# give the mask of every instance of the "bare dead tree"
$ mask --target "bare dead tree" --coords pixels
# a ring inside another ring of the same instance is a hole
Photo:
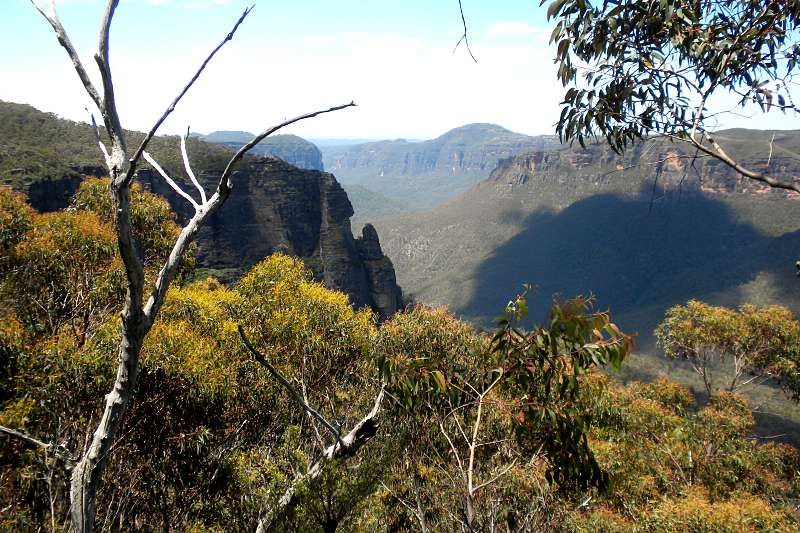
[[[67,53],[81,82],[100,113],[108,140],[104,143],[96,127],[97,143],[103,154],[110,179],[110,191],[113,201],[115,230],[127,280],[127,292],[121,315],[122,334],[117,353],[118,367],[113,389],[106,395],[103,413],[90,441],[78,459],[60,448],[6,428],[1,428],[2,433],[31,447],[52,451],[61,456],[71,472],[70,511],[73,530],[83,533],[92,531],[94,526],[97,492],[110,451],[137,380],[139,368],[139,355],[145,338],[154,322],[183,256],[199,230],[212,214],[223,205],[231,193],[233,169],[246,153],[266,137],[288,125],[323,114],[354,106],[353,102],[301,115],[264,130],[231,157],[219,179],[214,192],[209,198],[194,176],[186,152],[184,136],[181,146],[186,172],[201,195],[199,203],[179,187],[145,150],[159,128],[199,77],[216,54],[234,35],[253,7],[246,8],[231,30],[206,58],[191,78],[158,119],[135,150],[130,152],[117,108],[109,52],[111,22],[120,0],[107,0],[102,21],[98,49],[94,57],[103,83],[99,90],[92,82],[56,12],[55,0],[50,0],[47,9],[36,0],[30,1],[51,26],[59,43]],[[146,287],[143,263],[134,241],[130,210],[130,192],[141,157],[153,165],[171,187],[194,207],[195,213],[182,229],[151,287]],[[330,451],[332,457],[340,454],[357,440],[357,432],[336,443]]]
[[[240,324],[238,328],[241,339],[256,361],[264,367],[292,396],[301,409],[323,425],[334,437],[334,442],[323,449],[317,459],[312,462],[307,471],[296,476],[268,516],[260,519],[256,531],[260,533],[267,531],[271,521],[295,504],[295,493],[301,487],[319,477],[327,466],[334,461],[354,456],[362,446],[375,436],[380,426],[381,405],[385,394],[383,385],[379,390],[371,410],[344,435],[317,410],[308,403],[304,394],[298,391],[292,384],[269,360],[266,356],[256,349],[246,335]]]
[[[480,391],[467,382],[463,383],[474,397],[467,403],[460,405],[450,405],[450,409],[438,422],[439,429],[447,444],[458,469],[460,482],[452,478],[463,497],[464,505],[464,527],[469,532],[481,530],[477,523],[476,500],[480,492],[496,482],[510,471],[517,463],[517,457],[497,468],[491,473],[488,479],[478,480],[479,461],[475,454],[481,447],[497,445],[500,441],[486,441],[481,438],[486,416],[485,410],[490,401],[488,398],[501,380],[502,374]]]

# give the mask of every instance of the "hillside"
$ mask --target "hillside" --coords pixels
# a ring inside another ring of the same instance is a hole
[[[655,353],[651,332],[669,307],[693,298],[733,307],[744,302],[785,304],[800,313],[800,282],[796,279],[794,263],[800,256],[800,201],[740,179],[715,160],[699,159],[693,163],[678,145],[653,141],[637,146],[621,158],[603,146],[522,155],[503,161],[488,179],[462,195],[430,211],[380,220],[376,225],[388,254],[393,257],[402,286],[415,300],[434,305],[447,305],[453,312],[487,328],[509,300],[528,282],[534,287],[529,300],[533,321],[542,319],[552,295],[595,294],[600,308],[610,308],[624,330],[637,333],[638,353]],[[765,168],[772,133],[732,131],[720,134],[738,155],[757,168]],[[800,176],[800,133],[776,132],[770,169],[782,176]],[[647,378],[664,372],[694,379],[685,368],[643,357],[627,367],[632,376]],[[796,420],[800,420],[797,408],[781,403],[775,410],[788,409]]]
[[[324,171],[321,151],[312,143],[296,135],[280,134],[268,137],[251,150],[250,154],[257,156],[275,156],[298,168]],[[217,131],[210,134],[197,136],[199,139],[207,142],[221,145],[233,151],[237,151],[256,136],[252,133],[239,131]]]
[[[470,124],[452,130],[433,140],[414,142],[404,140],[382,141],[354,145],[322,146],[324,167],[337,175],[344,186],[358,185],[408,205],[410,210],[418,210],[438,204],[462,192],[487,177],[499,160],[529,150],[546,150],[558,145],[556,137],[550,136],[532,137],[512,132],[494,124]],[[370,208],[377,214],[382,206],[376,205]]]
[[[248,157],[238,167],[234,180],[234,189],[225,207],[214,215],[198,234],[198,266],[202,274],[211,274],[225,282],[232,282],[268,255],[280,251],[302,258],[314,275],[331,287],[347,293],[355,307],[370,306],[382,316],[388,316],[402,305],[402,298],[390,260],[382,254],[377,234],[370,227],[360,238],[353,235],[350,222],[353,210],[347,195],[333,175],[314,170],[300,169],[274,157]],[[64,120],[25,105],[0,102],[0,183],[25,192],[31,205],[39,211],[51,211],[64,208],[85,176],[104,174],[92,129],[87,125]],[[196,139],[189,139],[187,146],[195,173],[208,190],[212,190],[230,156],[230,149]],[[178,137],[156,137],[147,149],[178,182],[185,182]],[[180,219],[185,220],[192,215],[190,206],[181,198],[146,164],[138,171],[138,180],[143,187],[166,198]],[[132,146],[140,141],[143,134],[130,131],[128,141]]]

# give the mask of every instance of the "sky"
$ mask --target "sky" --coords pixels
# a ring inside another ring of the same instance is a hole
[[[247,0],[121,0],[111,29],[111,64],[122,122],[127,129],[148,130],[210,52],[224,38],[245,8],[255,3],[255,8],[159,132],[177,134],[189,127],[200,134],[218,130],[260,131],[291,116],[353,101],[359,106],[305,121],[285,131],[309,138],[428,139],[466,123],[489,122],[529,135],[553,134],[563,92],[553,64],[554,49],[547,44],[551,27],[538,0],[462,0],[475,64],[464,45],[453,51],[463,31],[457,0]],[[24,103],[72,120],[87,121],[87,109],[96,112],[48,24],[27,0],[0,0],[0,100]],[[93,59],[105,0],[57,0],[58,13],[84,63],[100,86]],[[724,126],[763,128],[798,128],[796,123],[774,113],[764,118],[735,118]]]

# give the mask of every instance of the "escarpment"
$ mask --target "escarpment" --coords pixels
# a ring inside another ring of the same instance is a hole
[[[377,253],[363,255],[349,223],[353,210],[347,195],[332,174],[297,168],[276,157],[254,158],[235,175],[233,192],[222,209],[216,212],[198,234],[198,265],[224,282],[233,282],[264,258],[277,251],[299,257],[305,262],[315,277],[329,288],[345,292],[355,307],[370,307],[383,319],[401,308],[402,296],[391,261],[383,255],[378,244]],[[146,189],[166,197],[181,218],[190,216],[188,205],[153,170],[143,169],[139,174],[139,180]],[[219,172],[205,172],[198,178],[209,186],[216,182]],[[377,243],[377,233],[365,229],[371,238]]]

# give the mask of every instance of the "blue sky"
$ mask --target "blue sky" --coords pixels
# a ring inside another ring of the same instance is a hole
[[[407,0],[403,1],[331,0],[122,0],[112,27],[112,64],[124,126],[140,130],[148,128],[195,70],[207,53],[221,40],[247,5],[257,4],[253,12],[162,129],[162,133],[177,133],[189,125],[197,132],[225,129],[256,131],[295,114],[355,100],[360,106],[294,126],[292,132],[308,137],[367,138],[429,138],[468,122],[493,122],[526,134],[552,133],[562,89],[556,81],[552,49],[548,46],[549,26],[538,0],[463,0],[473,51],[480,62],[474,64],[463,47],[453,54],[453,48],[462,31],[457,0]],[[48,25],[27,0],[0,0],[0,99],[26,103],[74,120],[85,120],[90,103]],[[57,4],[61,18],[90,72],[104,3],[100,0],[60,0]],[[781,117],[769,120],[731,124],[753,127],[781,127]]]

